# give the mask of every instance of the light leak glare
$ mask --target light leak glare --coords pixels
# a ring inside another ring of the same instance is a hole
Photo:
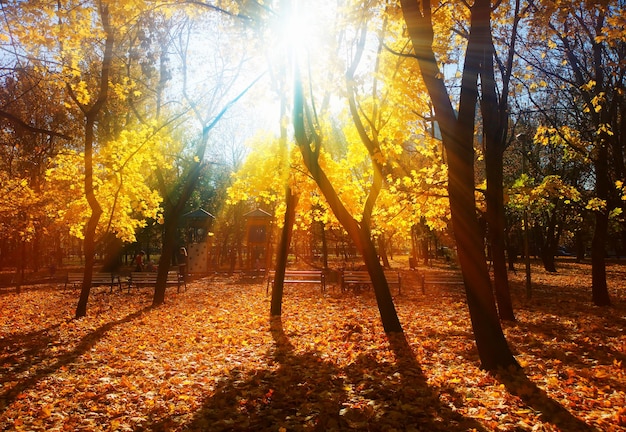
[[[311,2],[301,2],[296,0],[291,2],[285,10],[277,24],[277,31],[282,48],[287,50],[290,53],[305,53],[309,55],[321,48],[323,41],[324,28],[326,23],[320,16],[317,8],[311,7]]]

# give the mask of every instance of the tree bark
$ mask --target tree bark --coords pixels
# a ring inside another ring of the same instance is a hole
[[[164,303],[167,283],[167,276],[170,269],[176,247],[176,235],[180,212],[171,208],[168,215],[164,218],[164,222],[162,234],[162,241],[161,254],[157,269],[157,276],[153,298],[152,307],[156,307]]]
[[[514,48],[519,20],[518,15],[520,4],[517,0],[514,7],[516,11],[507,61],[506,68],[503,72],[500,99],[497,94],[494,70],[494,58],[496,54],[491,35],[491,28],[489,23],[479,26],[479,46],[484,47],[482,64],[480,73],[482,93],[481,108],[485,142],[486,190],[486,201],[487,207],[486,216],[489,229],[488,234],[494,271],[494,286],[500,319],[511,321],[515,321],[508,280],[505,239],[506,235],[506,221],[504,207],[503,166],[503,157],[507,144],[507,132],[509,120],[508,97],[510,79],[513,67]]]
[[[555,273],[557,271],[554,257],[558,248],[558,241],[560,237],[560,229],[557,229],[558,217],[558,201],[549,217],[547,225],[545,228],[545,233],[542,233],[542,240],[541,257],[544,268],[547,272]]]
[[[494,289],[500,318],[509,321],[515,321],[508,280],[505,240],[505,225],[503,179],[502,173],[503,165],[502,153],[487,150],[485,155],[487,183],[487,210],[488,234],[492,257],[494,278]]]
[[[75,313],[75,318],[86,317],[88,300],[90,293],[95,258],[96,242],[96,232],[99,220],[103,211],[95,195],[93,180],[93,149],[95,138],[95,126],[97,117],[107,101],[108,95],[109,78],[111,67],[114,43],[114,35],[109,20],[109,11],[107,5],[101,5],[99,10],[103,28],[106,35],[105,45],[102,62],[98,96],[92,107],[88,109],[77,102],[85,116],[84,160],[85,166],[85,176],[84,180],[85,196],[91,210],[91,214],[86,226],[84,236],[84,244],[85,266],[80,296]]]
[[[425,84],[430,95],[440,127],[448,161],[450,210],[460,265],[464,281],[471,320],[482,369],[493,370],[502,367],[519,367],[506,341],[501,327],[488,273],[480,228],[476,214],[474,191],[474,162],[473,139],[476,105],[478,97],[478,75],[482,53],[476,32],[479,26],[489,26],[491,7],[489,0],[476,0],[471,8],[471,28],[463,73],[458,118],[453,109],[432,49],[433,30],[429,0],[419,3],[413,0],[400,0],[409,33]]]
[[[592,242],[591,250],[592,270],[592,300],[595,305],[600,306],[607,306],[611,304],[606,278],[606,266],[605,257],[606,251],[605,247],[608,235],[608,209],[598,209],[595,213],[595,227]],[[608,167],[608,149],[605,142],[601,142],[597,144],[598,153],[594,162],[596,177],[596,193],[599,199],[607,200],[609,190]]]
[[[174,220],[171,224],[166,223],[167,228],[164,233],[165,239],[162,248],[152,306],[156,307],[164,303],[167,283],[167,274],[170,268],[176,245],[176,232],[179,216],[182,212],[187,202],[196,188],[202,174],[202,170],[206,166],[204,159],[210,132],[233,105],[243,97],[262,76],[260,75],[223,107],[210,123],[203,125],[201,140],[195,150],[194,160],[191,162],[191,166],[182,178],[181,182],[170,189],[163,178],[162,173],[157,172],[157,176],[162,195],[164,198],[165,216]],[[178,196],[173,195],[178,191]]]
[[[277,252],[274,283],[272,287],[272,291],[270,316],[280,316],[282,313],[282,302],[284,290],[284,277],[286,269],[287,260],[293,229],[293,224],[295,220],[295,212],[299,196],[294,194],[289,185],[286,189],[286,206],[283,226]]]
[[[369,218],[366,213],[360,224],[344,206],[330,181],[321,167],[317,158],[319,154],[320,146],[319,138],[312,133],[313,139],[307,135],[305,115],[304,99],[301,78],[296,74],[294,94],[294,130],[296,141],[301,152],[305,166],[317,184],[334,214],[345,229],[354,242],[357,249],[362,256],[372,282],[383,327],[386,333],[403,332],[383,270],[379,262],[375,246],[371,238],[369,227],[366,222]],[[365,207],[373,204],[371,194]],[[310,144],[314,142],[314,149]]]

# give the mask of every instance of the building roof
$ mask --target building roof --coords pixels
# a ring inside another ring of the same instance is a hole
[[[199,209],[192,211],[187,213],[182,216],[182,219],[201,220],[211,219],[215,219],[215,217],[204,209],[199,208]]]
[[[272,218],[272,215],[265,211],[258,208],[256,209],[245,214],[244,213],[244,217],[249,218]]]

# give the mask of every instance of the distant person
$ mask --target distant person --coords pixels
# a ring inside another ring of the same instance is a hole
[[[135,272],[139,272],[143,271],[144,267],[144,260],[145,252],[141,251],[136,255],[135,260]]]
[[[188,255],[187,251],[185,247],[180,247],[179,252],[178,262],[179,266],[179,274],[185,276],[187,272],[187,267]]]
[[[156,272],[156,267],[152,261],[153,260],[148,260],[145,267],[147,272]]]

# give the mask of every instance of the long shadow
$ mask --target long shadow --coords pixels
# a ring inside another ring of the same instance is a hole
[[[487,430],[475,419],[465,417],[452,409],[449,405],[444,405],[441,400],[441,395],[428,385],[426,378],[417,359],[404,334],[389,334],[388,338],[389,344],[396,358],[397,373],[400,378],[399,388],[402,394],[396,395],[400,410],[405,411],[401,421],[401,428],[410,425],[418,426],[418,430],[439,431],[465,431],[470,430],[483,431]],[[451,388],[443,388],[442,391],[448,399],[457,400],[461,403],[462,398]]]
[[[569,411],[557,402],[550,398],[544,391],[539,388],[521,371],[514,372],[506,371],[496,376],[496,379],[500,381],[507,388],[508,392],[519,397],[525,404],[541,414],[542,420],[557,426],[559,430],[577,432],[594,431],[599,431],[599,429],[593,427],[572,415]]]
[[[547,360],[558,360],[564,365],[568,365],[575,368],[591,368],[589,362],[593,361],[597,365],[613,366],[614,362],[626,362],[626,354],[611,348],[606,344],[598,344],[580,334],[574,339],[567,337],[571,330],[552,324],[550,329],[546,329],[547,326],[527,323],[518,324],[526,340],[523,344],[529,345],[528,338],[533,337],[532,347],[529,351],[535,356]],[[595,377],[599,387],[608,386],[617,391],[626,391],[626,384],[617,377],[608,376],[601,378]],[[569,346],[568,350],[563,350],[559,344],[551,341],[556,338],[563,340]],[[572,344],[577,348],[571,348]]]
[[[288,430],[318,430],[337,429],[341,420],[338,413],[345,398],[345,393],[339,371],[333,363],[322,360],[313,352],[297,354],[284,332],[280,319],[273,319],[271,323],[271,333],[275,342],[272,352],[268,353],[268,367],[244,373],[240,368],[235,368],[219,383],[212,396],[208,398],[185,429],[196,431],[274,431],[283,426]],[[153,431],[167,431],[176,425],[176,419],[170,417],[149,426],[145,429]]]
[[[196,431],[275,431],[282,427],[294,431],[357,430],[405,430],[410,426],[429,431],[464,431],[473,428],[478,431],[485,430],[476,420],[465,418],[440,402],[436,393],[430,388],[404,336],[394,339],[391,344],[398,360],[393,364],[381,362],[373,355],[362,354],[345,369],[323,359],[315,352],[297,353],[284,331],[280,317],[271,321],[270,330],[275,343],[268,357],[268,367],[246,372],[236,367],[219,383],[212,396],[208,398],[185,429]],[[179,419],[169,417],[147,426],[145,430],[164,431],[180,425]]]
[[[91,349],[108,331],[117,326],[131,321],[139,317],[151,308],[146,307],[118,320],[107,323],[99,327],[92,332],[84,336],[73,350],[66,352],[60,354],[54,363],[41,368],[24,379],[16,379],[16,373],[37,365],[28,362],[18,367],[4,378],[4,382],[13,381],[18,381],[13,387],[3,393],[0,393],[0,412],[13,403],[19,394],[34,386],[44,378],[54,373],[62,367],[71,363]],[[44,339],[38,348],[35,347],[31,348],[31,360],[40,357],[35,354],[39,352],[43,353],[47,346]],[[45,356],[50,356],[47,352]]]
[[[539,311],[543,313],[554,314],[564,318],[575,319],[581,315],[594,316],[603,319],[607,319],[607,311],[616,311],[615,315],[620,315],[619,311],[624,311],[626,307],[623,302],[618,299],[613,298],[614,302],[612,306],[606,307],[594,307],[591,298],[591,289],[583,291],[578,288],[567,287],[560,285],[554,285],[538,282],[533,282],[532,287],[532,300],[526,300],[525,290],[520,282],[510,282],[512,292],[521,302],[519,308],[531,311]]]
[[[531,312],[540,311],[547,319],[540,323],[521,322],[514,324],[519,327],[525,340],[523,343],[535,348],[532,354],[548,359],[556,359],[573,366],[581,366],[581,353],[603,365],[612,365],[615,361],[622,362],[626,361],[626,355],[620,351],[612,348],[607,344],[596,343],[598,333],[607,338],[620,338],[626,325],[626,306],[622,303],[616,303],[610,308],[601,308],[592,306],[589,298],[578,290],[570,288],[546,284],[536,284],[533,294],[533,299],[520,305],[519,309]],[[608,377],[599,381],[618,390],[626,390],[626,384]],[[565,342],[569,345],[575,344],[578,349],[561,350],[558,344],[546,343],[555,340]],[[592,317],[595,321],[592,326],[585,326],[586,317]],[[572,330],[571,321],[576,322],[577,328]],[[591,338],[586,338],[586,333]]]
[[[0,351],[16,351],[17,349],[30,350],[35,349],[37,346],[42,345],[39,341],[44,337],[48,335],[48,333],[59,328],[61,324],[57,323],[42,329],[34,331],[22,333],[15,333],[10,336],[5,336],[0,339]],[[14,345],[19,345],[19,347],[14,347]]]
[[[0,385],[13,380],[13,377],[29,369],[42,357],[49,355],[46,351],[53,347],[61,344],[49,334],[60,327],[60,322],[46,328],[35,331],[23,333],[18,333],[11,336],[0,338],[0,356],[3,365],[11,365],[6,368],[0,366]],[[10,366],[10,373],[7,371]]]

